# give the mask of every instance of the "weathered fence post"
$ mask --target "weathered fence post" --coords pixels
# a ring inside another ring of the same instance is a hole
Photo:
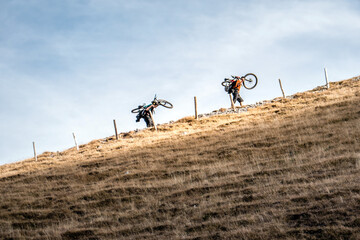
[[[282,94],[285,99],[285,95],[282,85],[281,81],[279,78],[279,83],[282,93]]]
[[[76,139],[75,135],[76,134],[72,133],[74,140],[77,150],[78,151],[79,151],[79,147],[77,142]]]
[[[113,120],[115,132],[116,140],[118,140],[118,135],[116,123],[116,120],[115,119]]]
[[[194,96],[194,100],[195,110],[195,118],[197,121],[198,117],[197,103],[197,99],[196,96]]]
[[[234,112],[235,110],[235,105],[232,98],[231,94],[229,94],[230,102],[231,102],[231,106],[233,110]]]
[[[37,161],[37,155],[36,151],[35,142],[33,142],[33,148],[35,161]]]
[[[324,68],[325,75],[326,85],[327,89],[331,88],[330,87],[328,80],[327,70],[328,69]]]
[[[149,114],[150,112],[150,116],[152,120],[155,130],[157,131],[157,127],[153,117],[153,115],[150,109]]]

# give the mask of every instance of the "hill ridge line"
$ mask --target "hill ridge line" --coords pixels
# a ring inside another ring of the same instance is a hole
[[[326,91],[330,90],[333,88],[327,89],[325,85],[321,85],[309,90],[302,92],[298,92],[294,94],[283,97],[276,97],[272,99],[260,101],[253,104],[243,105],[245,106],[241,107],[236,106],[235,112],[232,108],[221,108],[213,111],[209,113],[203,113],[198,115],[199,119],[197,122],[200,122],[206,118],[224,115],[235,115],[241,113],[245,113],[250,110],[254,109],[273,103],[278,103],[284,101],[291,100],[295,98],[299,97],[304,94],[317,94]],[[124,138],[133,137],[133,136],[143,132],[149,132],[157,133],[151,128],[145,128],[143,129],[137,129],[119,133],[119,139]],[[63,150],[54,152],[50,151],[46,151],[36,156],[41,159],[37,161],[40,162],[42,157],[51,157],[55,155],[61,155],[67,152],[76,150],[76,146],[74,146]],[[105,144],[111,141],[115,140],[115,134],[111,136],[92,140],[86,143],[79,145],[80,150],[78,153],[83,153],[80,149],[97,142]],[[196,121],[193,116],[189,116],[173,121],[173,120],[166,123],[158,124],[157,125],[161,133],[161,127],[167,126],[178,123],[183,121],[187,122],[191,122]],[[353,81],[360,81],[360,76],[356,76],[348,79],[335,82],[329,82],[330,86],[336,84],[340,82]],[[34,161],[36,160],[32,157],[27,159],[22,160],[12,163],[1,165],[0,166],[4,166],[22,162],[23,161]],[[185,135],[190,134],[186,131],[182,131],[179,135]],[[203,132],[201,130],[197,131],[195,130],[193,133]],[[167,138],[164,135],[163,138]]]

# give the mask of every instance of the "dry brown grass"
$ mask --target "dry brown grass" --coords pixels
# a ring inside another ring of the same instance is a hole
[[[331,84],[331,90],[318,89],[294,95],[292,99],[279,99],[245,113],[225,115],[200,119],[184,118],[172,124],[161,125],[158,132],[148,130],[123,134],[119,141],[113,137],[93,141],[80,147],[79,153],[75,148],[59,153],[48,152],[40,155],[37,163],[30,159],[17,163],[0,166],[0,239],[254,239],[360,239],[360,233],[360,136],[360,81],[348,80]]]

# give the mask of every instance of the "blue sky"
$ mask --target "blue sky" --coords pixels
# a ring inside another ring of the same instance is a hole
[[[193,96],[198,98],[199,112],[207,112],[229,106],[229,100],[220,84],[224,77],[255,72],[259,78],[259,85],[253,90],[240,90],[247,104],[280,96],[281,92],[278,85],[278,78],[282,79],[284,89],[287,95],[307,90],[324,84],[324,67],[327,67],[330,81],[336,81],[360,75],[360,2],[350,0],[274,1],[198,0],[38,0],[0,0],[0,164],[19,161],[32,156],[32,142],[36,141],[38,154],[47,151],[61,151],[73,146],[72,132],[76,133],[79,144],[113,135],[113,119],[117,120],[119,133],[145,127],[144,122],[135,123],[135,115],[129,111],[139,104],[149,103],[155,94],[173,103],[175,107],[171,110],[159,108],[155,116],[157,122],[162,123],[193,115]]]

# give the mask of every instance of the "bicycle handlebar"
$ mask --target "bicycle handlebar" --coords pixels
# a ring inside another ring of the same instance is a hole
[[[235,79],[240,79],[244,77],[245,76],[239,77],[240,76],[235,76],[231,75],[232,78]]]

